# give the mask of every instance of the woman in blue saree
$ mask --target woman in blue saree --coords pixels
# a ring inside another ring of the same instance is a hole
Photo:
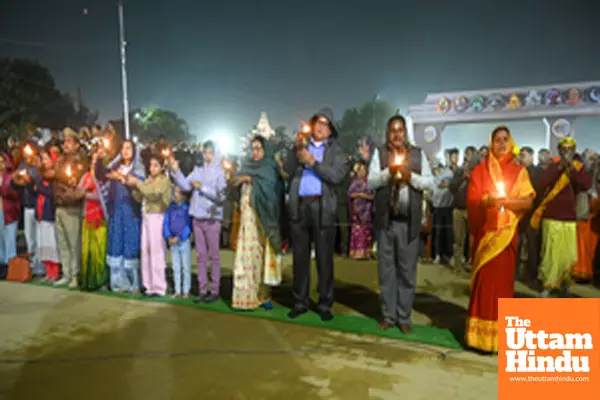
[[[101,159],[95,163],[95,175],[99,185],[101,201],[105,209],[108,220],[108,238],[106,262],[110,269],[110,286],[112,291],[120,293],[129,292],[133,294],[138,294],[140,290],[140,236],[141,218],[140,193],[125,185],[126,177],[132,175],[140,179],[144,179],[144,168],[134,143],[128,140],[123,143],[119,156],[105,167]]]

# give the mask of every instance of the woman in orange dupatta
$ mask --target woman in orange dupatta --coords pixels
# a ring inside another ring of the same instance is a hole
[[[518,150],[507,127],[501,126],[494,129],[491,135],[490,152],[483,162],[476,166],[472,171],[467,193],[467,203],[469,226],[473,242],[473,273],[471,283],[470,301],[466,323],[465,339],[468,346],[486,352],[498,352],[498,298],[514,298],[514,282],[517,253],[518,221],[531,206],[535,193],[525,168],[517,163],[516,158]]]

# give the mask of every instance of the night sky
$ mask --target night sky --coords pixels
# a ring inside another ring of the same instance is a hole
[[[599,79],[600,5],[596,0],[564,1],[381,1],[328,0],[314,1],[266,1],[125,0],[125,11],[131,108],[157,106],[176,111],[187,120],[192,130],[200,139],[219,133],[234,135],[245,134],[256,122],[260,111],[267,110],[273,125],[286,125],[290,131],[319,108],[330,105],[340,118],[344,109],[361,104],[377,94],[405,111],[409,104],[422,103],[427,92],[498,87],[509,87],[582,81]],[[101,121],[120,117],[122,108],[116,0],[56,0],[50,1],[4,0],[0,2],[0,56],[37,58],[54,73],[59,87],[74,94],[80,85],[86,105],[100,111]],[[460,146],[484,143],[490,131],[488,125],[459,125],[447,131]],[[539,146],[544,138],[542,121],[511,124],[519,141]],[[591,146],[593,129],[598,133],[599,118],[575,123],[576,135],[582,146]]]

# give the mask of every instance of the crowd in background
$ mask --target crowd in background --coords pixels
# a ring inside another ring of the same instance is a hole
[[[458,148],[445,149],[443,159],[430,155],[429,160],[436,183],[434,190],[425,193],[420,257],[436,264],[445,264],[457,270],[470,270],[470,245],[466,198],[469,174],[476,165],[487,157],[489,146],[468,146],[461,152]],[[336,249],[341,256],[359,260],[367,260],[377,257],[373,231],[374,193],[367,185],[368,166],[374,147],[369,138],[358,142],[356,154],[348,161],[352,163],[351,171],[338,188],[337,229]],[[597,236],[596,222],[597,187],[592,185],[591,190],[578,196],[577,208],[579,260],[573,271],[575,279],[586,282],[594,279]],[[170,145],[164,135],[156,140],[147,140],[140,144],[139,156],[145,171],[149,172],[151,156],[170,148],[184,175],[188,175],[197,166],[204,164],[203,145],[179,141]],[[10,139],[3,159],[6,171],[15,170],[27,163],[27,156],[21,153],[27,143],[33,148],[48,149],[39,154],[53,166],[62,151],[62,143],[65,137],[62,132],[53,131],[50,140],[42,144],[34,127],[28,126],[25,141]],[[540,261],[541,241],[538,232],[528,228],[529,219],[521,220],[519,239],[519,258],[516,277],[538,285],[538,269]],[[240,186],[228,186],[225,191],[222,220],[219,243],[222,248],[236,250],[240,226],[241,196]],[[82,151],[93,157],[100,141],[95,138],[103,138],[111,143],[106,158],[113,159],[123,140],[110,123],[106,128],[98,126],[81,128],[77,135],[82,144]],[[41,195],[26,190],[20,194],[24,216],[15,217],[9,201],[4,201],[9,208],[5,212],[5,224],[10,231],[14,219],[22,219],[29,251],[36,254],[34,221],[35,215],[34,199]],[[530,147],[520,148],[519,162],[526,167],[536,192],[543,191],[539,181],[544,171],[552,162],[549,149],[540,149],[537,153]],[[585,165],[586,170],[595,177],[598,154],[587,149],[577,156]],[[230,175],[236,173],[240,161],[239,156],[230,156]],[[289,248],[287,229],[283,229],[284,235],[282,251],[287,252]],[[273,155],[278,165],[282,168],[285,154],[279,153]],[[88,174],[87,186],[92,185]],[[14,251],[8,251],[9,256],[14,255]],[[41,269],[35,269],[37,275]],[[11,191],[5,193],[10,197]]]
[[[31,126],[22,141],[11,140],[0,160],[0,265],[7,265],[17,254],[17,230],[22,223],[33,274],[47,282],[87,290],[108,290],[153,296],[190,297],[192,248],[196,250],[199,291],[196,302],[216,302],[220,297],[221,247],[235,249],[232,307],[239,309],[272,308],[271,288],[281,283],[281,254],[293,249],[295,306],[289,318],[296,318],[308,309],[308,271],[311,255],[317,262],[319,282],[319,311],[324,322],[330,320],[333,300],[333,246],[344,256],[359,260],[378,258],[384,330],[398,324],[403,332],[410,333],[410,313],[415,290],[417,256],[459,271],[473,270],[474,277],[489,260],[477,252],[486,231],[513,232],[505,247],[514,241],[512,284],[519,278],[536,287],[544,298],[556,291],[567,296],[570,280],[599,281],[597,245],[600,224],[598,220],[597,153],[587,150],[578,155],[574,138],[560,140],[559,157],[551,158],[549,149],[540,149],[534,165],[534,149],[515,147],[507,127],[493,132],[489,146],[464,148],[462,162],[459,149],[447,149],[444,160],[428,157],[407,141],[405,121],[401,116],[391,117],[386,130],[386,145],[378,147],[368,140],[358,142],[356,154],[349,156],[342,151],[331,113],[325,109],[311,118],[309,139],[299,135],[294,148],[276,155],[269,141],[260,136],[254,137],[244,158],[227,157],[210,141],[196,147],[184,142],[169,145],[165,137],[143,143],[122,139],[112,125],[65,129],[43,143]],[[507,200],[514,191],[514,203],[482,190],[472,176],[478,173],[483,186],[507,182]],[[473,347],[494,351],[494,343],[479,343],[481,334],[471,332]],[[173,283],[167,282],[165,274],[167,251],[171,252]],[[482,330],[481,322],[477,320],[470,328]],[[504,144],[493,143],[507,136]],[[393,155],[405,161],[394,163]]]

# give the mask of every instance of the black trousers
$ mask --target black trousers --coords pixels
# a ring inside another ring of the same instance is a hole
[[[338,228],[339,236],[339,251],[342,256],[347,256],[349,252],[349,231],[350,233],[349,221],[348,208],[344,205],[338,204],[337,215]]]
[[[453,207],[444,207],[442,208],[433,208],[432,235],[432,257],[439,256],[449,258],[453,256],[454,250],[453,246],[454,242],[453,233]]]
[[[527,249],[528,253],[526,273],[526,277],[530,280],[536,280],[538,277],[538,271],[541,260],[541,230],[536,230],[530,227],[529,226],[526,233],[527,237]]]
[[[320,312],[330,310],[334,301],[334,250],[336,230],[334,226],[323,227],[320,220],[321,212],[320,200],[300,200],[300,220],[291,222],[291,232],[293,255],[293,282],[294,308],[298,310],[307,310],[309,306],[311,251],[311,243],[315,246],[318,280],[318,289],[319,295],[318,308]]]

